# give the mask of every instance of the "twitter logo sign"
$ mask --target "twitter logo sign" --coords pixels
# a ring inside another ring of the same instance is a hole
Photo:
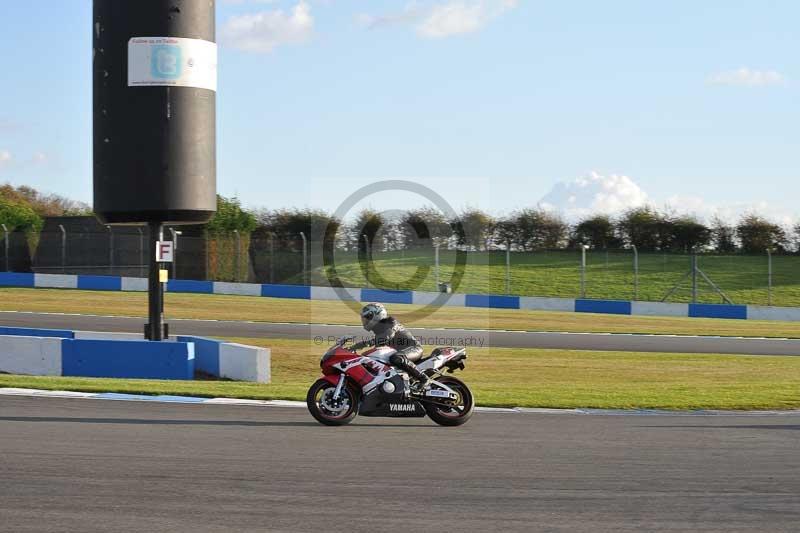
[[[151,65],[151,73],[152,77],[157,79],[172,80],[180,78],[182,74],[182,50],[180,46],[168,45],[160,45],[152,48]]]

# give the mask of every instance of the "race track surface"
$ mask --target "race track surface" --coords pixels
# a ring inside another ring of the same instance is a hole
[[[0,532],[188,531],[195,532],[273,531],[762,531],[797,531],[800,518],[800,419],[797,415],[751,416],[672,416],[478,413],[464,428],[439,428],[426,419],[358,419],[350,427],[330,428],[317,425],[304,409],[12,397],[0,397]]]
[[[800,355],[800,340],[723,337],[688,337],[668,335],[641,335],[566,333],[489,330],[409,328],[426,345],[460,345],[484,347],[531,348],[579,350],[656,352],[681,353],[714,353],[756,355]],[[328,344],[338,337],[348,335],[362,337],[366,332],[358,326],[198,320],[168,319],[171,335],[191,335],[215,337],[280,338],[314,340],[320,344]],[[142,331],[145,320],[140,318],[17,312],[0,312],[0,326],[65,329],[86,331],[138,333]]]

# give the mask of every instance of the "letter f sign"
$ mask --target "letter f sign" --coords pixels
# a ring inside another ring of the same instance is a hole
[[[174,250],[172,241],[158,241],[156,244],[156,262],[166,262],[170,263],[173,262]]]

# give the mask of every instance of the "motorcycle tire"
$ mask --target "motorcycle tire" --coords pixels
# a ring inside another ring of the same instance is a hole
[[[456,391],[461,395],[461,401],[458,407],[445,407],[429,403],[423,404],[428,415],[433,421],[442,426],[458,426],[462,425],[468,421],[474,413],[475,403],[474,397],[468,386],[458,379],[453,377],[441,377],[438,381]]]
[[[349,385],[343,387],[341,393],[350,406],[341,414],[326,413],[326,409],[320,405],[321,399],[318,397],[320,392],[324,395],[330,389],[335,389],[335,386],[323,379],[319,379],[309,389],[306,400],[308,410],[313,417],[319,422],[324,425],[333,426],[339,426],[348,424],[357,416],[358,410],[358,396]]]

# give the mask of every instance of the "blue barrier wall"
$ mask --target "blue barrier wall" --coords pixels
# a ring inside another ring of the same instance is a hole
[[[74,339],[74,332],[66,330],[53,330],[29,328],[7,327],[0,326],[0,335],[19,336],[42,337],[50,337],[70,339]]]
[[[676,313],[673,308],[660,316],[685,316],[697,318],[755,319],[800,321],[800,308],[767,307],[735,305],[684,304],[687,311]],[[645,306],[646,302],[630,302],[581,299],[577,300],[558,298],[524,298],[524,309],[553,311],[553,302],[559,302],[559,310],[573,309],[577,312],[629,315],[659,316],[658,308]],[[231,285],[241,285],[238,292],[248,295],[278,298],[309,299],[322,300],[338,300],[337,292],[328,287],[316,287],[295,285],[253,284],[220,284],[220,294],[231,293]],[[123,283],[122,278],[107,276],[85,276],[59,275],[55,276],[38,276],[40,286],[76,286],[80,289],[103,290],[119,290],[136,286],[141,291],[146,288],[146,280],[135,278],[126,278],[127,282]],[[348,292],[362,301],[376,301],[393,304],[429,304],[439,293],[383,290],[371,288],[349,288]],[[469,307],[511,309],[520,309],[522,300],[517,296],[493,295],[460,295],[456,305]],[[209,294],[214,293],[215,285],[212,281],[169,280],[167,291]],[[36,287],[36,276],[29,273],[0,273],[0,286],[15,287]],[[56,283],[49,278],[57,278]]]
[[[617,314],[622,315],[632,315],[632,303],[624,301],[587,300],[579,300],[575,301],[575,311],[583,313]]]
[[[149,379],[161,379],[192,380],[194,375],[194,347],[191,343],[173,342],[77,340],[65,339],[62,344],[62,376],[68,376]]]
[[[213,282],[209,281],[176,280],[169,280],[167,284],[167,291],[170,292],[196,293],[209,294],[213,294]]]
[[[79,275],[77,283],[78,289],[89,290],[101,290],[120,291],[122,288],[122,281],[121,277],[109,276]]]
[[[500,308],[503,309],[520,309],[520,302],[519,297],[513,296],[485,295],[466,295],[465,300],[466,307]]]
[[[413,298],[413,293],[410,291],[399,291],[365,288],[361,290],[361,300],[364,302],[377,302],[393,304],[412,304]]]
[[[261,296],[264,297],[289,298],[296,299],[311,299],[311,290],[310,286],[284,285],[278,285],[264,284],[261,288]]]
[[[748,319],[747,306],[732,305],[696,304],[689,304],[689,316],[695,318],[708,318],[731,319]]]
[[[181,336],[177,337],[178,342],[193,342],[195,347],[195,370],[203,372],[215,376],[219,376],[220,372],[220,347],[221,341],[201,337]]]
[[[33,273],[0,272],[0,286],[17,287],[26,287],[31,288],[35,286],[35,279]]]

